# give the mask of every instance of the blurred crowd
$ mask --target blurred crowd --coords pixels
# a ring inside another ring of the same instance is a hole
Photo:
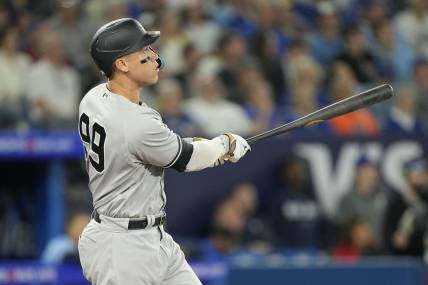
[[[393,84],[397,95],[392,102],[368,110],[362,110],[307,130],[295,132],[310,133],[335,134],[340,136],[394,134],[418,134],[427,130],[428,88],[428,5],[424,0],[393,1],[371,0],[321,0],[317,1],[291,0],[254,1],[250,0],[211,1],[191,0],[174,1],[162,0],[47,0],[41,1],[7,0],[0,3],[0,128],[21,131],[50,129],[59,130],[75,128],[78,104],[84,93],[98,83],[106,80],[97,70],[88,53],[89,42],[95,30],[108,21],[123,17],[136,17],[147,28],[161,31],[161,39],[154,47],[166,62],[159,85],[142,90],[142,100],[160,110],[166,123],[175,131],[184,136],[214,136],[226,131],[247,135],[255,134],[304,115],[324,105],[347,97],[382,83]]]
[[[78,104],[84,93],[97,84],[106,80],[95,67],[88,53],[89,42],[95,30],[108,21],[123,17],[136,17],[148,30],[161,30],[161,37],[154,47],[167,63],[157,85],[142,90],[141,99],[159,111],[168,126],[184,137],[202,136],[210,138],[227,131],[246,136],[256,134],[307,114],[323,106],[383,83],[392,84],[396,96],[390,102],[365,110],[360,110],[310,128],[296,130],[293,135],[382,136],[427,134],[428,128],[428,2],[424,0],[320,0],[316,1],[298,0],[210,0],[41,0],[0,1],[0,129],[22,132],[37,130],[76,130]],[[409,186],[399,191],[387,191],[380,181],[377,165],[364,156],[359,160],[353,186],[341,200],[337,217],[324,217],[320,208],[304,162],[291,156],[278,169],[278,189],[273,190],[269,209],[259,211],[258,189],[247,180],[235,186],[214,210],[208,238],[196,249],[191,245],[183,245],[190,257],[200,257],[198,251],[202,251],[204,258],[217,260],[244,247],[259,252],[268,252],[277,247],[321,249],[340,259],[355,259],[368,254],[398,254],[422,256],[424,252],[425,228],[428,197],[428,176],[425,160],[410,161],[403,170]],[[48,260],[59,260],[70,253],[76,239],[74,227],[42,255]],[[80,226],[86,220],[79,215]]]
[[[210,262],[225,261],[232,256],[237,256],[244,253],[259,256],[274,253],[289,255],[298,252],[314,257],[321,255],[329,256],[334,260],[344,262],[353,262],[365,257],[386,256],[401,256],[414,257],[428,262],[428,165],[426,160],[418,158],[409,161],[404,165],[403,172],[406,182],[403,189],[388,189],[381,180],[377,163],[364,156],[359,158],[353,184],[340,199],[338,209],[333,216],[327,216],[321,208],[314,186],[308,178],[311,176],[307,163],[302,159],[292,155],[281,161],[276,169],[275,182],[276,187],[268,190],[259,188],[249,180],[238,182],[212,207],[210,222],[207,226],[203,238],[177,236],[177,238],[189,259]],[[78,262],[77,243],[79,235],[91,217],[87,212],[71,211],[64,235],[55,238],[48,243],[41,256],[44,262]],[[261,198],[262,194],[269,197]]]
[[[338,209],[334,216],[327,216],[322,210],[311,180],[306,178],[311,176],[307,163],[300,158],[292,156],[283,160],[277,168],[277,187],[269,191],[268,201],[263,202],[260,196],[264,192],[249,181],[243,181],[235,185],[217,205],[213,212],[207,239],[200,244],[184,239],[182,245],[190,258],[212,261],[225,260],[229,257],[245,253],[260,255],[272,253],[282,253],[286,255],[302,252],[310,256],[327,255],[336,261],[353,262],[365,257],[386,256],[408,256],[428,260],[428,176],[428,169],[426,160],[418,158],[407,162],[402,170],[407,183],[403,189],[387,189],[380,177],[378,164],[363,155],[358,161],[353,184],[340,199]]]

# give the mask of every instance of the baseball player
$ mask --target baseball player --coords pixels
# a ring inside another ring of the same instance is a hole
[[[90,53],[99,69],[107,76],[108,82],[95,87],[86,94],[79,105],[79,131],[86,155],[86,166],[89,178],[89,187],[92,194],[94,207],[93,218],[85,228],[79,240],[79,255],[84,274],[92,284],[133,284],[192,285],[201,283],[186,261],[183,253],[177,244],[164,229],[165,214],[164,169],[169,168],[187,172],[200,170],[218,165],[228,160],[236,162],[243,157],[250,148],[246,140],[236,134],[224,134],[209,140],[195,140],[178,136],[164,124],[158,112],[139,101],[139,95],[142,87],[158,82],[158,72],[162,65],[162,61],[150,45],[160,37],[160,31],[147,31],[135,19],[125,18],[113,21],[103,26],[95,33],[90,46]]]

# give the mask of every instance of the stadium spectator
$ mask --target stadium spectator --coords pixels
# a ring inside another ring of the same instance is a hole
[[[257,45],[257,38],[264,34],[267,36],[265,41],[261,46],[267,46],[271,45],[265,52],[271,49],[281,58],[287,50],[288,46],[293,39],[299,36],[297,33],[297,26],[302,23],[298,21],[293,5],[286,1],[253,1],[253,8],[255,12],[254,20],[257,25],[255,32],[248,43]]]
[[[30,109],[31,120],[35,127],[42,128],[69,128],[74,127],[78,106],[78,101],[80,97],[80,88],[79,77],[76,71],[67,65],[62,44],[58,37],[54,32],[47,31],[39,41],[42,58],[28,69],[28,79],[25,83],[26,93],[31,104]]]
[[[167,79],[160,82],[157,89],[158,109],[162,116],[164,123],[168,125],[169,128],[183,137],[191,137],[200,136],[201,132],[199,126],[186,114],[183,111],[182,90],[180,84],[172,79]]]
[[[317,92],[318,90],[316,85],[310,84],[305,85],[299,85],[294,88],[292,94],[290,94],[290,99],[291,103],[286,110],[286,115],[285,117],[287,122],[295,120],[319,109],[318,103]],[[292,134],[296,136],[305,135],[318,135],[322,134],[326,135],[332,132],[330,125],[324,122],[320,123],[307,128],[296,129]]]
[[[19,42],[20,50],[25,53],[31,58],[33,63],[37,61],[41,57],[40,52],[39,44],[40,40],[44,35],[48,29],[47,26],[37,20],[36,15],[32,15],[33,23],[25,23],[26,27],[20,26],[19,31],[20,36],[19,37]]]
[[[172,5],[165,0],[153,0],[149,1],[143,0],[136,0],[132,1],[127,1],[128,6],[128,10],[130,14],[130,16],[134,18],[139,19],[146,24],[149,22],[152,24],[157,15],[159,15],[166,9],[170,8]]]
[[[217,78],[211,75],[199,74],[196,84],[196,93],[194,98],[188,99],[185,103],[185,111],[198,125],[203,126],[204,135],[210,138],[228,131],[242,135],[250,134],[251,130],[251,123],[241,106],[224,99],[224,91],[220,82]]]
[[[21,11],[17,15],[16,24],[16,28],[19,35],[18,40],[18,44],[17,46],[20,51],[29,53],[29,51],[32,38],[32,32],[36,25],[38,20],[32,10],[26,9]]]
[[[237,208],[237,203],[231,200],[228,195],[222,202],[217,205],[214,211],[211,223],[212,224],[208,238],[202,247],[203,255],[203,260],[213,261],[226,260],[227,255],[235,253],[240,247],[240,243],[245,227],[246,221],[241,208]]]
[[[11,19],[10,10],[7,8],[6,3],[1,3],[0,6],[0,30],[3,30],[7,28],[11,23]]]
[[[164,60],[168,63],[164,70],[167,75],[174,76],[181,73],[184,69],[184,61],[182,56],[184,48],[190,43],[190,38],[184,32],[181,28],[180,19],[177,11],[171,10],[165,10],[159,17],[159,28],[161,32],[162,36],[162,41],[160,41],[159,52]]]
[[[23,121],[23,99],[25,96],[25,86],[22,82],[26,82],[28,70],[31,62],[29,57],[25,54],[18,51],[18,35],[17,31],[13,26],[0,31],[0,128],[5,129],[7,128],[14,129],[18,123]]]
[[[83,9],[87,16],[93,21],[98,23],[103,23],[107,21],[110,21],[121,18],[128,17],[128,7],[124,1],[118,0],[94,0],[90,1],[85,1]]]
[[[390,22],[386,20],[384,21],[378,22],[374,28],[374,40],[373,42],[374,54],[378,71],[377,71],[380,77],[389,80],[402,80],[409,79],[413,68],[414,56],[413,51],[408,44],[402,39],[400,35],[395,32]]]
[[[252,81],[249,86],[246,101],[244,107],[248,117],[252,120],[252,133],[257,134],[272,128],[276,127],[284,122],[285,116],[281,114],[279,110],[276,108],[272,93],[271,86],[266,82],[262,80]]]
[[[303,42],[299,41],[294,41],[296,42],[291,43],[285,56],[282,63],[285,67],[286,85],[290,94],[295,93],[294,89],[302,85],[311,85],[316,91],[323,78],[322,68],[309,52]]]
[[[422,118],[423,122],[428,122],[428,79],[427,81],[428,75],[428,59],[424,58],[418,58],[415,63],[414,70],[414,79],[416,87],[417,95],[417,114]],[[424,130],[428,132],[428,129]]]
[[[417,105],[416,90],[412,84],[406,84],[402,83],[401,85],[395,86],[395,95],[393,99],[395,104],[391,107],[384,126],[383,131],[386,134],[390,134],[411,135],[416,136],[421,134],[425,131],[423,122],[420,118],[416,112],[417,108],[416,103]]]
[[[335,260],[345,262],[354,262],[359,260],[363,256],[373,254],[378,252],[375,239],[368,222],[363,218],[356,216],[345,219],[342,225],[339,239],[336,245],[332,248],[331,253],[332,256]]]
[[[275,30],[276,26],[278,20],[277,17],[278,15],[275,10],[276,6],[274,2],[272,1],[255,1],[252,3],[255,13],[255,22],[257,25],[258,32],[256,33],[271,32],[274,28]]]
[[[258,253],[268,253],[272,248],[272,242],[275,238],[270,226],[262,216],[258,214],[259,210],[258,208],[259,204],[258,191],[254,184],[247,181],[243,181],[234,186],[230,194],[230,200],[235,204],[235,208],[239,210],[245,221],[245,225],[241,236],[240,243],[245,249]]]
[[[67,59],[73,66],[79,70],[83,70],[88,67],[89,61],[88,52],[87,52],[90,40],[98,25],[92,21],[82,13],[82,0],[59,0],[55,2],[57,6],[56,11],[47,21],[49,29],[58,35],[62,47]]]
[[[190,1],[185,8],[184,15],[185,20],[186,18],[186,24],[184,28],[184,31],[188,36],[194,45],[197,50],[203,54],[209,54],[215,51],[217,43],[221,35],[221,31],[219,26],[212,20],[206,14],[204,10],[204,4],[202,0],[197,0],[193,1]]]
[[[203,245],[203,259],[212,261],[225,260],[227,256],[239,253],[242,250],[249,250],[255,253],[266,253],[271,250],[273,234],[269,226],[263,218],[258,215],[258,192],[256,187],[251,183],[247,181],[242,181],[233,186],[231,190],[222,201],[218,204],[214,210],[211,222],[211,227],[209,237]]]
[[[83,230],[90,220],[90,216],[85,213],[79,213],[73,215],[70,219],[68,223],[66,233],[65,235],[56,237],[49,241],[41,256],[41,261],[48,263],[58,263],[69,262],[74,263],[80,265],[77,246],[79,237]]]
[[[386,196],[385,189],[381,186],[377,166],[375,163],[365,156],[363,156],[358,160],[355,178],[352,188],[348,190],[346,194],[340,199],[338,209],[336,216],[336,220],[339,225],[343,224],[349,219],[356,216],[363,218],[368,224],[370,231],[373,235],[374,241],[379,249],[382,245],[382,228],[386,203]]]
[[[359,25],[369,47],[375,40],[375,31],[378,26],[382,23],[389,22],[388,15],[388,10],[389,6],[383,1],[379,1],[375,0],[375,1],[370,0],[368,1],[361,1],[360,8],[361,17],[359,20]]]
[[[344,51],[335,60],[344,62],[350,66],[358,82],[362,84],[367,84],[372,82],[376,80],[377,76],[374,56],[369,50],[366,45],[364,37],[358,26],[351,26],[347,27],[344,33]]]
[[[197,77],[196,73],[198,69],[202,55],[198,49],[191,43],[189,43],[184,47],[182,56],[184,60],[184,67],[182,71],[174,77],[180,82],[183,92],[183,97],[186,98],[192,97],[194,91],[193,89],[194,81],[195,77]]]
[[[426,162],[422,159],[418,158],[407,162],[404,166],[404,175],[406,179],[407,185],[405,189],[396,189],[399,191],[390,191],[385,214],[384,233],[383,231],[386,248],[389,254],[423,257],[424,249],[424,236],[427,232],[426,223],[426,215],[428,208],[427,190],[428,186],[428,178]]]
[[[340,32],[340,26],[341,22],[334,7],[333,3],[326,1],[319,5],[319,15],[317,20],[318,26],[314,33],[309,38],[309,45],[312,53],[319,63],[325,66],[330,65],[343,49],[343,41]]]
[[[304,27],[304,21],[297,15],[296,10],[292,3],[288,1],[279,1],[274,3],[275,7],[275,11],[277,20],[275,31],[277,35],[278,41],[278,45],[279,51],[281,55],[285,55],[288,51],[290,44],[297,40],[302,40],[305,34]]]
[[[266,79],[272,87],[273,94],[275,102],[279,103],[283,100],[282,97],[286,94],[285,77],[283,67],[278,59],[282,56],[278,53],[278,47],[276,35],[272,31],[266,30],[261,30],[255,37],[253,43],[253,52],[254,54],[260,62],[260,69]]]
[[[379,134],[379,126],[375,117],[366,109],[361,109],[351,113],[337,117],[328,121],[334,133],[340,136],[363,135],[373,136]],[[335,102],[350,97],[356,93],[357,85],[353,72],[347,64],[341,62],[334,64],[333,71],[333,76],[330,85],[330,89],[332,101]]]
[[[308,169],[302,160],[296,157],[291,156],[281,162],[278,170],[279,176],[279,186],[270,198],[271,202],[269,211],[271,220],[278,239],[279,245],[289,247],[304,247],[317,248],[321,246],[321,230],[322,214],[313,186],[309,177]]]
[[[248,102],[248,95],[251,91],[252,85],[253,87],[254,82],[266,81],[260,69],[258,64],[254,61],[250,61],[241,65],[236,75],[237,79],[237,84],[236,88],[236,93],[235,97],[240,99],[240,100],[244,106],[247,100]]]
[[[223,35],[218,44],[217,59],[217,68],[219,77],[224,85],[227,92],[227,98],[236,102],[241,103],[243,98],[238,98],[239,94],[237,87],[238,80],[237,75],[242,65],[249,61],[247,48],[244,39],[240,34],[227,33]]]
[[[240,34],[249,41],[257,30],[257,25],[255,21],[254,9],[252,7],[250,1],[246,0],[232,0],[230,1],[225,1],[219,4],[213,13],[217,22],[224,28],[226,28],[234,33]]]
[[[237,184],[233,187],[229,196],[231,201],[236,204],[236,208],[240,210],[244,218],[248,218],[255,214],[257,210],[258,204],[258,195],[256,187],[252,183],[243,181]]]
[[[117,17],[123,10],[119,9],[121,4],[115,0],[103,1],[93,1],[71,0],[56,0],[54,4],[55,11],[45,22],[49,30],[57,34],[63,47],[66,59],[66,63],[69,64],[80,74],[79,87],[82,91],[87,91],[101,80],[101,74],[96,67],[89,55],[88,50],[89,44],[93,34],[98,27],[105,23],[106,19],[113,17],[116,12]],[[94,12],[86,7],[92,4],[101,4],[102,8],[102,12],[99,16]],[[36,43],[39,37],[34,36]],[[118,4],[115,8],[115,3]]]
[[[394,25],[399,33],[403,35],[405,39],[411,46],[417,55],[428,56],[428,5],[427,1],[423,0],[410,0],[407,7],[404,11],[400,11],[394,18]]]
[[[106,15],[103,20],[103,22],[128,17],[128,14],[126,2],[119,0],[109,0],[107,1],[103,1],[107,9],[106,14]]]
[[[106,0],[94,0],[90,1],[85,1],[83,9],[84,9],[84,13],[93,20],[101,23],[107,18],[106,15],[106,11],[109,5],[110,0],[104,1]]]

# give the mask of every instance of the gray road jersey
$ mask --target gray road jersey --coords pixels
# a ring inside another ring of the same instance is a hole
[[[158,214],[164,210],[166,200],[164,190],[164,169],[174,164],[181,152],[182,147],[180,138],[163,123],[160,114],[143,103],[139,105],[133,103],[124,97],[110,92],[105,83],[95,87],[86,94],[79,105],[79,131],[86,154],[86,166],[89,177],[89,188],[92,193],[94,207],[99,213],[112,217],[142,217],[146,215]]]

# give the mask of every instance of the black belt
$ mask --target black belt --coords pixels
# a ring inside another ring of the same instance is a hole
[[[141,218],[143,219],[133,220],[129,220],[128,227],[129,230],[134,229],[145,229],[148,225],[148,223],[147,218]],[[161,215],[163,216],[156,217],[153,226],[152,224],[153,227],[163,225],[165,222],[166,215]],[[93,214],[93,218],[96,222],[101,223],[101,221],[99,213],[96,211],[94,211]]]

